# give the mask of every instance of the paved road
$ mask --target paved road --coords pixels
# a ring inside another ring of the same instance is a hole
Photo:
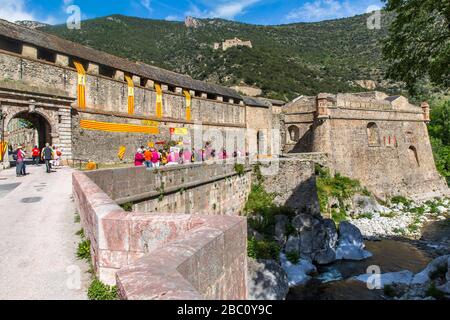
[[[71,169],[64,168],[50,174],[45,173],[44,166],[37,167],[27,166],[28,176],[16,179],[14,169],[0,171],[0,299],[45,299],[53,300],[57,299],[70,300],[86,299],[86,288],[89,280],[88,267],[85,262],[77,260],[75,256],[77,245],[80,239],[74,234],[82,227],[74,222],[74,215],[75,211],[71,193]]]

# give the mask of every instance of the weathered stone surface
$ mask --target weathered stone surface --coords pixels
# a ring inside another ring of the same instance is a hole
[[[126,213],[119,207],[95,184],[84,173],[73,173],[74,198],[86,236],[90,239],[93,264],[96,273],[100,280],[111,285],[116,284],[116,272],[119,291],[123,299],[246,299],[247,295],[246,271],[247,267],[247,228],[246,219],[234,216],[168,215],[152,215],[140,213]]]
[[[286,273],[276,261],[272,260],[260,260],[248,259],[248,282],[249,300],[284,300],[289,290],[288,278]]]
[[[338,244],[336,250],[336,259],[341,260],[341,259],[348,260],[363,260],[373,255],[364,249],[365,248],[363,237],[361,233],[357,227],[348,222],[345,221],[340,223],[339,228],[339,239]]]
[[[281,266],[285,271],[287,275],[290,287],[298,286],[307,282],[311,279],[310,275],[317,272],[317,268],[308,260],[300,259],[297,265],[289,261],[284,254],[280,255]]]
[[[447,267],[448,269],[449,258],[450,260],[450,255],[446,255],[437,258],[430,262],[428,266],[422,271],[416,274],[412,280],[412,284],[422,285],[432,280],[430,279],[431,274],[437,270],[441,267]]]
[[[289,222],[289,218],[287,216],[283,215],[278,215],[276,216],[275,217],[275,230],[274,235],[275,239],[280,245],[284,245],[286,241],[286,228]]]

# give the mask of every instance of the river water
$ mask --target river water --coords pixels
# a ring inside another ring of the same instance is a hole
[[[370,258],[362,261],[341,261],[325,266],[318,267],[318,275],[305,285],[291,289],[287,298],[289,300],[379,300],[384,299],[383,294],[383,290],[369,290],[366,283],[351,279],[352,277],[367,273],[368,266],[376,266],[380,268],[381,273],[396,272],[406,270],[416,273],[422,271],[436,255],[434,248],[444,243],[448,243],[450,236],[450,219],[431,223],[424,227],[421,241],[386,240],[378,241],[366,241],[366,249],[374,255]]]

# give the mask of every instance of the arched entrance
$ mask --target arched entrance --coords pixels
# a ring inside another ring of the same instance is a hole
[[[37,112],[33,112],[23,111],[25,112],[20,112],[14,115],[5,126],[5,137],[13,151],[18,145],[22,145],[25,152],[30,156],[32,148],[36,145],[41,149],[48,143],[52,144],[52,127],[49,122],[44,116]]]

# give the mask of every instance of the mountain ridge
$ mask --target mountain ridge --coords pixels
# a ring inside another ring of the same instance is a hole
[[[299,95],[313,95],[319,92],[353,92],[366,90],[355,81],[373,81],[378,85],[378,89],[394,93],[399,92],[399,87],[384,80],[384,69],[379,42],[386,33],[386,22],[381,30],[369,30],[366,25],[368,15],[362,15],[346,18],[310,23],[299,23],[270,26],[253,25],[221,19],[194,19],[201,22],[201,27],[187,27],[184,22],[147,19],[118,15],[107,16],[83,21],[81,30],[69,30],[64,25],[39,27],[40,30],[134,61],[139,61],[191,76],[196,79],[228,86],[244,85],[260,88],[263,96],[287,101]],[[213,43],[235,38],[252,41],[253,48],[241,47],[234,47],[227,50],[214,50]]]

